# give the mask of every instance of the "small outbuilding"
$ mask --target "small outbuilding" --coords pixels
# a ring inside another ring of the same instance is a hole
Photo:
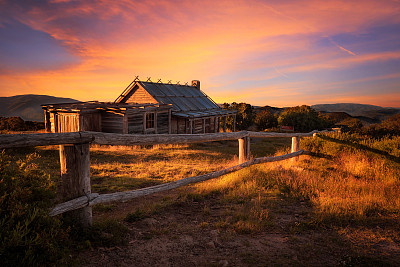
[[[209,133],[220,132],[220,123],[224,132],[226,128],[226,117],[231,116],[236,117],[236,111],[222,109],[200,89],[200,81],[193,81],[191,86],[178,84],[145,82],[135,79],[114,102],[100,102],[96,101],[42,105],[45,115],[45,126],[47,132],[65,132],[90,131],[131,134],[168,134],[173,133],[182,134]]]

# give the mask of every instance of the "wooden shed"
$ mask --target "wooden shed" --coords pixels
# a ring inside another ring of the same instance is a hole
[[[135,79],[123,92],[115,101],[115,103],[123,103],[160,104],[158,105],[167,104],[172,105],[172,115],[170,123],[171,127],[171,133],[184,134],[211,133],[220,132],[220,121],[224,131],[226,131],[226,120],[227,116],[233,116],[235,122],[236,116],[236,111],[230,110],[223,110],[209,97],[204,92],[200,90],[200,81],[194,80],[191,85],[185,84],[186,85],[146,81],[146,82]]]
[[[45,126],[47,132],[65,132],[88,131],[106,132],[110,133],[139,134],[147,134],[151,133],[160,134],[166,134],[171,133],[171,115],[172,105],[166,104],[158,104],[116,103],[92,101],[90,102],[82,102],[42,105],[45,115]]]
[[[184,85],[158,82],[142,81],[135,79],[114,102],[100,102],[96,101],[42,105],[45,115],[45,126],[47,132],[65,132],[90,131],[131,134],[168,134],[172,133],[183,134],[212,133],[220,131],[220,123],[224,132],[226,130],[226,116],[233,116],[236,120],[236,111],[222,109],[200,89],[200,81],[192,81],[192,85]]]

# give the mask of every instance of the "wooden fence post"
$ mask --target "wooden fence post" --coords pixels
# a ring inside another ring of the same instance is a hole
[[[235,132],[236,130],[236,113],[233,117],[233,130],[231,131]]]
[[[61,168],[62,190],[62,196],[65,202],[66,201],[90,194],[91,193],[90,178],[90,159],[89,142],[84,144],[66,145],[60,145],[60,162]],[[72,223],[85,227],[92,226],[92,207],[84,207],[84,208],[69,212],[65,215],[70,219]]]
[[[250,151],[251,140],[250,137],[246,137],[247,141],[246,152],[246,159],[247,161],[250,160],[251,149]]]
[[[296,136],[294,137],[292,137],[292,144],[291,151],[292,153],[295,152],[299,151],[300,137]],[[299,157],[296,157],[292,158],[292,161],[294,162],[298,161]]]
[[[239,145],[239,164],[246,162],[250,157],[250,138],[248,137],[245,137],[238,139]]]
[[[226,126],[227,116],[224,116],[223,125],[223,132],[226,132],[227,127]]]

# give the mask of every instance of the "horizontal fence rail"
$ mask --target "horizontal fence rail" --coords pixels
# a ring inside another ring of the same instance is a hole
[[[284,160],[291,158],[296,161],[300,155],[307,154],[307,151],[299,150],[299,143],[300,137],[310,136],[329,131],[314,131],[307,133],[286,133],[264,132],[242,131],[238,132],[232,132],[201,134],[125,134],[94,132],[48,133],[0,135],[0,149],[52,145],[60,145],[60,159],[62,187],[62,197],[66,202],[57,205],[49,212],[52,217],[67,212],[71,216],[79,220],[82,226],[90,226],[92,222],[92,206],[97,204],[129,200],[135,198],[180,187],[189,184],[201,182],[233,172],[255,164]],[[106,194],[91,193],[90,180],[90,161],[89,157],[90,149],[89,144],[133,146],[138,145],[179,144],[211,142],[225,140],[239,140],[239,165],[222,170],[197,176],[186,178],[172,182],[149,187],[136,190]],[[250,138],[273,138],[292,137],[292,153],[274,157],[263,157],[250,160]]]
[[[12,148],[38,146],[66,144],[78,144],[87,143],[103,145],[145,145],[168,144],[180,144],[206,142],[241,139],[246,137],[261,138],[297,137],[302,137],[311,136],[315,133],[328,132],[326,131],[314,131],[307,133],[283,133],[263,132],[241,131],[239,132],[211,133],[212,134],[144,134],[118,134],[112,133],[90,132],[53,133],[23,134],[14,134],[0,135],[0,148]]]
[[[91,133],[85,132],[73,132],[69,133],[48,133],[26,134],[14,134],[0,135],[0,148],[16,148],[21,147],[44,146],[48,145],[71,144],[89,143],[93,142],[95,137]]]

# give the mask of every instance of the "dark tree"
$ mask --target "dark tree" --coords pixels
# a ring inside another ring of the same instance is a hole
[[[258,130],[264,130],[269,128],[276,127],[278,123],[277,118],[271,111],[267,109],[259,113],[255,116],[254,122],[257,127]]]
[[[278,118],[279,125],[284,126],[293,126],[296,131],[310,131],[324,128],[329,127],[331,123],[323,118],[313,109],[309,106],[304,105],[300,106],[292,107],[286,109],[282,112]]]
[[[224,103],[223,105],[223,109],[231,110],[235,110],[237,111],[236,120],[236,129],[239,130],[244,130],[251,126],[253,121],[253,116],[252,107],[250,104],[244,103],[239,103],[233,102],[232,104]],[[233,119],[232,117],[228,117],[227,122],[227,128],[231,130],[233,130]]]

